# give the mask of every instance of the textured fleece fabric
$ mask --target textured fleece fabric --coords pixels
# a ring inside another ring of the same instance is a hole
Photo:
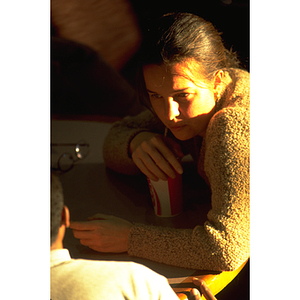
[[[216,105],[216,111],[209,123],[204,138],[197,137],[181,143],[183,148],[187,150],[194,158],[197,163],[198,173],[204,178],[211,188],[211,209],[207,215],[207,219],[203,226],[199,225],[192,229],[176,229],[140,224],[134,224],[130,233],[128,251],[129,255],[141,257],[155,261],[181,267],[206,270],[230,271],[239,267],[250,256],[250,234],[249,171],[250,149],[249,141],[250,135],[250,121],[249,100],[250,76],[248,72],[238,69],[225,69],[224,73],[221,96]],[[104,143],[104,159],[107,166],[115,171],[126,174],[135,174],[139,172],[128,152],[130,142],[135,135],[143,131],[159,132],[163,133],[164,128],[162,124],[149,110],[134,117],[127,117],[114,124]]]
[[[138,300],[142,299],[155,300],[162,300],[179,299],[169,285],[167,279],[144,266],[131,262],[100,261],[79,259],[71,259],[70,255],[67,249],[59,249],[50,251],[51,283],[51,300],[83,300],[107,299],[120,300]]]

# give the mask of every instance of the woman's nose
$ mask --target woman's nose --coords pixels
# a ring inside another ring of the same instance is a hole
[[[178,102],[174,101],[174,99],[172,98],[168,98],[166,112],[167,116],[169,120],[173,120],[175,118],[180,115],[179,109],[179,105]]]

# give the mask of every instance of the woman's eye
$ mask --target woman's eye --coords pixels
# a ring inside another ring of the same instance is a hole
[[[150,98],[158,99],[163,97],[162,96],[158,94],[150,94]]]
[[[191,94],[189,93],[180,93],[178,94],[173,98],[180,100],[178,101],[181,101],[190,100],[191,98]]]
[[[187,97],[191,94],[187,93],[182,93],[178,94],[178,97],[185,98],[189,98]]]

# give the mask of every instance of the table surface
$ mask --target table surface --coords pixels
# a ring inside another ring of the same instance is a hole
[[[64,191],[65,203],[69,208],[72,221],[86,221],[88,217],[98,213],[110,214],[134,222],[177,228],[191,228],[205,222],[207,213],[210,208],[210,193],[209,189],[197,174],[195,166],[191,163],[189,157],[185,158],[183,164],[184,171],[183,178],[184,212],[173,218],[163,218],[156,216],[153,209],[147,181],[144,175],[130,176],[116,173],[106,168],[103,161],[102,152],[103,141],[111,126],[111,123],[78,121],[52,120],[51,133],[51,143],[67,143],[75,144],[79,141],[84,140],[91,146],[87,157],[77,162],[71,170],[60,175]],[[67,230],[64,241],[64,247],[69,249],[72,258],[78,258],[121,261],[133,261],[143,264],[168,278],[170,284],[176,292],[184,292],[192,287],[192,276],[198,276],[204,278],[213,293],[216,294],[226,286],[239,272],[244,265],[234,272],[224,272],[220,273],[208,271],[201,271],[170,266],[135,257],[131,257],[127,254],[110,254],[100,253],[80,244],[79,240],[74,238],[71,230]],[[74,151],[73,147],[57,146],[51,155],[53,167],[56,163],[58,158],[61,153]],[[186,296],[182,294],[182,299]]]

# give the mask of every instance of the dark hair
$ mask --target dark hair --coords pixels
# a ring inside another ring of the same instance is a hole
[[[63,192],[62,186],[60,181],[58,177],[52,173],[51,176],[51,226],[51,231],[50,235],[51,239],[51,245],[56,241],[58,234],[59,229],[61,224],[61,220],[64,203]]]
[[[151,107],[148,95],[146,91],[143,75],[143,67],[150,64],[171,66],[187,59],[192,59],[196,60],[201,68],[201,74],[207,81],[211,81],[216,71],[231,67],[238,68],[240,65],[235,53],[227,50],[224,46],[220,35],[211,23],[196,15],[189,13],[170,13],[163,16],[153,23],[146,33],[142,44],[140,56],[140,64],[137,76],[137,87],[141,102],[149,108]]]

